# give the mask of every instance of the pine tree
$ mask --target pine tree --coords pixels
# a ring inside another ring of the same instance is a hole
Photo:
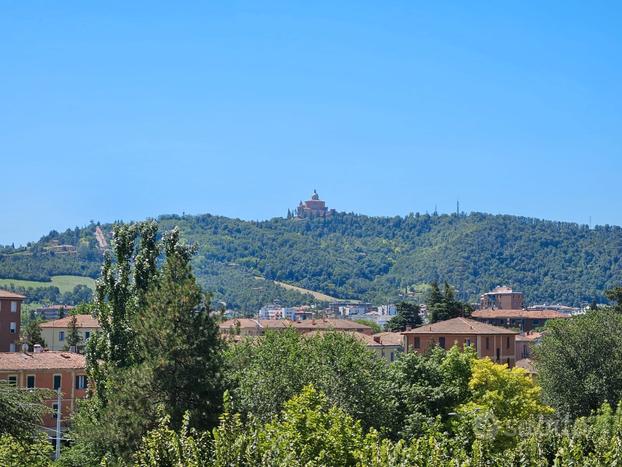
[[[66,342],[66,346],[69,350],[73,347],[77,348],[77,346],[81,343],[82,339],[79,333],[77,325],[77,314],[72,314],[69,324],[68,332]]]
[[[222,397],[220,376],[221,360],[221,344],[218,327],[209,312],[210,296],[203,294],[192,272],[190,263],[192,249],[179,243],[179,229],[175,229],[166,235],[163,241],[166,259],[161,271],[160,281],[146,297],[147,305],[138,326],[138,340],[142,357],[152,373],[152,384],[158,399],[163,402],[171,419],[172,426],[180,428],[185,411],[189,411],[191,426],[206,429],[216,425]]]

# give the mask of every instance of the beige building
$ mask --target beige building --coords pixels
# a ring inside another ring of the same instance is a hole
[[[68,349],[67,338],[69,331],[72,315],[60,319],[41,323],[41,334],[47,348],[53,351],[60,351]],[[90,337],[101,329],[98,321],[90,315],[75,315],[77,318],[76,326],[80,335],[82,340],[79,347],[83,347]]]

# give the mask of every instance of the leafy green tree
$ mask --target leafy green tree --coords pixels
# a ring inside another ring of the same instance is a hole
[[[358,319],[351,320],[357,323],[371,327],[374,334],[381,332],[382,332],[382,328],[379,324],[374,321],[373,321],[369,319],[362,318]]]
[[[50,396],[47,391],[42,390],[26,391],[11,385],[6,381],[0,381],[0,435],[8,435],[19,441],[27,441],[32,440],[34,431],[41,424],[43,416],[50,412],[49,408],[43,404],[44,397]]]
[[[339,407],[360,420],[364,427],[375,426],[380,427],[390,425],[392,418],[392,402],[388,396],[388,364],[378,357],[356,338],[346,333],[338,332],[327,332],[312,336],[302,335],[291,329],[278,332],[269,332],[260,339],[248,338],[239,343],[229,346],[225,358],[226,365],[224,373],[231,396],[233,406],[244,415],[252,413],[261,421],[267,421],[282,408],[284,402],[299,393],[305,385],[312,385],[327,396],[330,403]]]
[[[396,404],[393,429],[396,434],[405,439],[424,435],[438,418],[443,424],[448,424],[451,415],[458,406],[470,397],[471,392],[468,385],[472,375],[471,368],[476,357],[473,349],[468,348],[463,353],[455,345],[448,352],[436,346],[426,355],[415,352],[406,353],[391,365],[389,379],[392,390],[390,394]]]
[[[408,328],[414,328],[419,326],[423,323],[420,314],[420,307],[416,304],[405,302],[400,302],[397,306],[397,313],[386,325],[387,330],[394,332],[404,331]]]
[[[3,433],[0,437],[0,465],[10,467],[46,467],[52,465],[51,456],[53,448],[51,442],[50,444],[45,435],[41,434],[28,441],[18,439],[11,435]]]
[[[622,315],[614,311],[599,311],[588,311],[585,315],[576,316],[571,319],[552,320],[547,323],[541,343],[535,349],[535,361],[538,372],[538,380],[543,389],[543,396],[545,401],[564,414],[573,417],[589,414],[600,407],[604,401],[622,401],[622,339]]]
[[[615,302],[614,309],[616,311],[622,313],[622,287],[618,286],[606,291],[605,294],[608,299]]]
[[[22,336],[24,343],[27,343],[31,350],[35,346],[33,345],[38,344],[44,347],[46,345],[41,333],[41,324],[42,320],[39,318],[32,318],[27,321],[26,325],[22,329]]]

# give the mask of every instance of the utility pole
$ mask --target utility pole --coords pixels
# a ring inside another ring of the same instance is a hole
[[[57,415],[56,424],[56,431],[55,454],[55,461],[60,457],[61,443],[61,412],[62,414],[61,405],[61,390],[60,386],[57,390],[57,408],[56,417]]]

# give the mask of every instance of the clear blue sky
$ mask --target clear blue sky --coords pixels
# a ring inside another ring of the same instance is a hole
[[[582,222],[622,224],[622,12],[619,2],[281,2],[30,2],[4,1],[0,19],[0,244],[33,241],[49,231],[100,221],[139,219],[164,213],[213,213],[253,220],[281,216],[316,189],[332,208],[374,215],[389,215],[431,211],[453,212],[458,197],[464,210],[503,213]]]

